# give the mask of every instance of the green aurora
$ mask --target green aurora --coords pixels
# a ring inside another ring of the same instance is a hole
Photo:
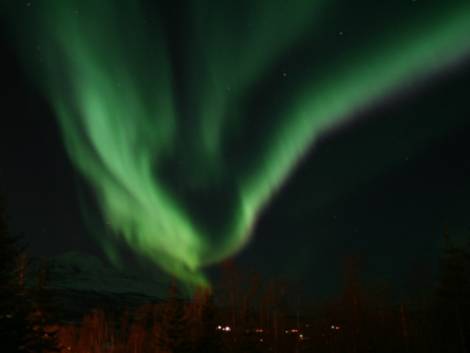
[[[104,217],[116,236],[121,237],[137,253],[149,259],[171,274],[189,283],[207,285],[203,268],[238,253],[248,241],[260,212],[321,134],[351,118],[356,111],[387,97],[459,61],[470,51],[470,3],[466,1],[430,2],[426,5],[405,1],[408,12],[390,15],[391,20],[375,19],[361,27],[368,32],[356,41],[342,22],[352,4],[338,1],[315,0],[213,1],[205,0],[152,4],[119,0],[38,0],[19,10],[12,6],[12,25],[26,54],[33,48],[40,48],[39,60],[31,60],[31,54],[24,55],[26,65],[54,108],[70,159],[94,188]],[[114,258],[113,240],[103,237],[99,239],[110,256]]]

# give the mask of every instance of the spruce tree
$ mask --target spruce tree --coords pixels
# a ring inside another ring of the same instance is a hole
[[[442,349],[444,349],[448,352],[469,352],[469,344],[470,344],[468,331],[470,328],[468,318],[470,311],[470,283],[468,254],[462,246],[456,246],[446,233],[444,247],[440,267],[440,278],[438,287],[437,308],[438,317],[436,317],[439,328],[439,334],[441,338]]]
[[[223,345],[221,333],[216,327],[218,323],[217,318],[217,313],[213,295],[207,291],[201,293],[199,300],[200,302],[200,311],[197,316],[197,322],[193,321],[193,325],[196,325],[198,334],[194,343],[193,351],[199,353],[199,352],[210,353],[221,353],[223,350]]]
[[[4,205],[0,199],[0,341],[2,353],[21,353],[19,352],[36,353],[57,352],[58,350],[54,334],[46,332],[45,323],[42,315],[40,315],[34,303],[34,298],[31,291],[25,285],[25,272],[26,262],[23,249],[18,245],[18,239],[11,236],[8,230]]]
[[[158,346],[162,352],[175,353],[186,353],[191,352],[191,346],[188,334],[188,321],[185,312],[185,304],[175,283],[170,286],[169,296],[166,302],[163,306],[163,312]]]
[[[22,350],[25,344],[25,340],[28,325],[27,318],[28,314],[27,305],[27,301],[24,289],[20,285],[18,269],[18,263],[20,256],[19,248],[16,240],[9,235],[3,203],[0,203],[0,341],[3,347],[3,352],[18,352]]]

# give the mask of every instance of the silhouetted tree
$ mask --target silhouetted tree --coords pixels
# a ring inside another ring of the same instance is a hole
[[[20,288],[20,282],[18,276],[18,262],[20,255],[20,251],[16,240],[10,236],[7,225],[5,212],[2,201],[0,204],[0,341],[7,352],[12,352],[21,351],[25,343],[26,332],[28,324],[27,319],[28,313],[24,295],[24,288]]]
[[[35,303],[34,297],[31,290],[27,289],[25,285],[25,277],[27,261],[22,248],[18,245],[18,240],[10,235],[7,225],[5,211],[2,200],[0,203],[0,341],[2,353],[25,352],[37,353],[58,351],[54,333],[47,331],[43,315]]]
[[[217,311],[212,293],[209,290],[201,289],[196,291],[188,311],[187,315],[192,333],[192,348],[194,352],[219,353],[223,351],[223,344],[221,338],[221,332],[215,328],[218,324],[217,317]]]
[[[189,336],[188,321],[185,312],[185,304],[175,282],[170,287],[168,299],[167,300],[163,307],[163,314],[161,322],[161,328],[159,336],[159,341],[158,345],[160,350],[164,353],[187,353],[191,351],[191,348]]]
[[[443,254],[441,259],[440,274],[438,289],[436,320],[438,325],[438,330],[440,334],[442,348],[449,352],[460,352],[465,353],[469,352],[469,339],[470,325],[468,317],[470,314],[470,281],[469,270],[470,272],[468,251],[463,246],[456,246],[446,233],[444,243]]]
[[[40,337],[37,348],[47,352],[57,350],[57,331],[56,326],[54,323],[54,313],[57,311],[50,299],[50,296],[47,288],[49,273],[49,264],[46,258],[41,258],[39,268],[36,274],[36,285],[28,290],[32,299],[32,311],[30,319],[33,322],[37,337]]]

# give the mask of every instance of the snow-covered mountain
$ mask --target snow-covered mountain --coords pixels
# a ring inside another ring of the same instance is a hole
[[[148,276],[127,270],[120,270],[110,265],[93,255],[76,252],[68,252],[63,254],[45,259],[34,258],[30,259],[29,270],[27,274],[27,285],[32,288],[36,285],[39,273],[43,268],[47,268],[46,290],[57,320],[65,322],[79,322],[84,315],[95,309],[101,309],[107,312],[121,312],[122,310],[136,308],[143,304],[160,302],[168,294],[168,280],[163,279],[158,281]]]
[[[120,270],[106,263],[97,257],[89,254],[74,252],[68,252],[48,259],[47,264],[48,270],[47,287],[57,289],[68,289],[116,293],[133,293],[162,298],[167,292],[168,285],[167,281],[158,281],[150,277],[145,277],[132,271]],[[38,263],[34,267],[38,268]]]

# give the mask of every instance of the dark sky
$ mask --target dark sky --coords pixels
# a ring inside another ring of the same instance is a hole
[[[470,76],[470,64],[436,77],[413,92],[390,100],[358,114],[353,124],[324,138],[310,153],[264,215],[259,223],[255,240],[241,258],[274,273],[298,274],[299,279],[320,292],[322,287],[337,284],[340,279],[345,256],[359,256],[366,274],[375,280],[390,280],[404,290],[417,275],[432,276],[435,272],[443,236],[446,231],[458,242],[468,241],[470,232],[468,213],[470,162],[468,157],[470,125],[468,120],[470,109],[466,94]]]
[[[366,275],[375,279],[386,279],[404,288],[417,272],[434,273],[445,228],[455,238],[465,240],[470,233],[469,207],[470,149],[470,107],[468,96],[470,77],[470,62],[463,62],[432,77],[424,82],[357,113],[352,122],[322,138],[310,151],[285,185],[264,211],[256,227],[252,243],[236,258],[242,267],[255,267],[267,277],[282,276],[300,281],[310,294],[325,294],[337,288],[341,280],[341,270],[346,256],[360,256]],[[84,190],[83,181],[75,172],[65,153],[53,113],[44,97],[31,83],[23,72],[14,50],[3,34],[1,45],[2,73],[0,148],[0,187],[7,197],[12,230],[26,238],[33,254],[54,255],[73,249],[100,255],[100,250],[88,234],[80,209],[78,193]]]

